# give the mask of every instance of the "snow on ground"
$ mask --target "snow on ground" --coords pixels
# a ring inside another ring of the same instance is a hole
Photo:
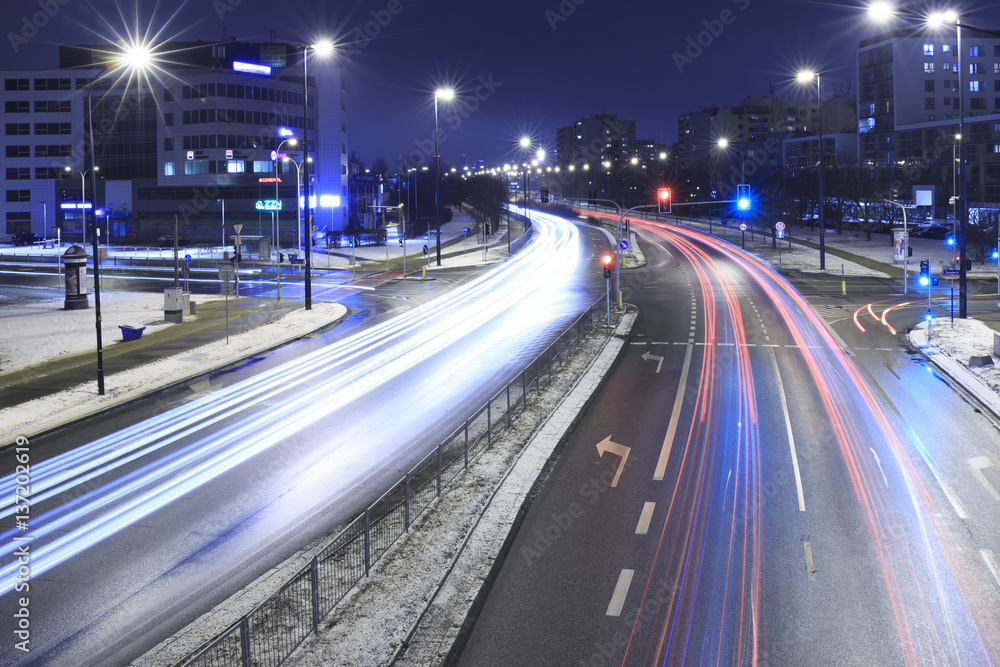
[[[90,308],[77,310],[63,310],[63,295],[56,297],[41,294],[37,296],[0,294],[0,319],[4,333],[0,341],[0,372],[9,372],[63,356],[95,349],[96,341],[94,299],[90,293]],[[123,340],[118,325],[146,326],[145,335],[172,325],[163,320],[164,298],[162,294],[113,291],[101,291],[101,300],[103,345],[106,347]]]
[[[994,392],[1000,393],[1000,368],[995,365],[982,367],[969,367],[969,361],[972,356],[991,356],[993,351],[993,342],[995,331],[983,322],[975,319],[956,319],[952,322],[950,317],[933,318],[931,329],[931,343],[934,348],[964,367]],[[994,358],[994,364],[1000,363],[1000,359]],[[927,328],[922,324],[921,329]]]
[[[311,311],[295,310],[272,322],[243,333],[230,335],[228,343],[223,339],[194,348],[179,355],[108,376],[105,380],[105,396],[97,395],[96,379],[68,390],[30,401],[0,411],[0,443],[12,441],[15,435],[37,433],[141,396],[177,382],[200,375],[211,369],[222,367],[307,334],[343,317],[348,310],[340,304],[315,302]],[[94,318],[92,310],[79,311],[64,311],[89,314],[89,329],[83,332],[41,336],[55,340],[45,344],[47,349],[65,349],[75,345],[75,338],[83,338],[83,349],[91,349],[94,344]],[[123,293],[123,303],[132,304],[133,312],[146,312],[147,294]],[[158,295],[159,316],[162,320],[162,295]],[[2,309],[0,315],[6,324],[6,310]],[[48,317],[40,314],[34,317]]]

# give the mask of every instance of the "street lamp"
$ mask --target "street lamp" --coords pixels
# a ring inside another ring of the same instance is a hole
[[[505,196],[507,200],[505,204],[507,208],[508,246],[508,255],[510,254],[511,246],[511,235],[510,224],[509,201],[510,175],[507,165],[508,165],[507,158],[509,149],[515,146],[519,146],[526,150],[531,144],[530,138],[526,136],[522,136],[518,141],[510,143],[505,149],[504,164],[504,170],[506,178],[506,185]]]
[[[128,71],[130,81],[136,72],[142,73],[152,61],[153,55],[152,47],[144,42],[133,42],[109,61],[97,74],[87,87],[88,137],[91,164],[88,170],[92,175],[92,191],[91,206],[94,213],[94,231],[93,238],[95,315],[97,357],[97,382],[99,395],[104,395],[105,391],[103,360],[103,344],[100,290],[99,232],[96,215],[97,194],[96,189],[96,176],[98,169],[96,162],[96,146],[94,138],[92,93],[94,85],[110,70],[116,72],[123,70]],[[86,234],[86,207],[82,210],[84,238]],[[81,184],[85,181],[85,172],[81,172]],[[85,199],[85,195],[82,191],[81,200]]]
[[[81,178],[81,202],[79,207],[83,221],[82,226],[83,242],[86,243],[87,235],[86,212],[86,200],[85,175],[92,173],[91,169],[82,170],[67,166],[63,170],[68,173],[75,172],[79,174]],[[93,169],[96,179],[96,171],[99,171],[99,167],[94,167]],[[96,206],[96,200],[92,198],[91,206]],[[95,223],[96,225],[96,216]]]
[[[817,125],[818,147],[818,195],[820,238],[820,270],[825,270],[825,233],[826,235],[824,204],[823,171],[822,99],[821,94],[821,78],[822,72],[806,71],[800,71],[797,76],[798,82],[805,84],[815,78],[817,95]]]
[[[298,252],[303,253],[302,244],[302,231],[301,227],[302,209],[302,197],[300,193],[301,189],[301,166],[304,160],[297,161],[293,160],[286,155],[281,161],[293,164],[296,168],[297,180],[296,195],[297,211],[298,209],[296,231],[298,236],[297,243]],[[312,159],[310,156],[309,160],[311,163]]]
[[[869,15],[874,21],[883,23],[897,16],[904,16],[922,21],[931,27],[951,26],[956,29],[959,99],[958,110],[958,130],[956,138],[960,147],[960,156],[957,164],[960,181],[957,204],[959,213],[957,241],[959,248],[960,271],[959,276],[959,318],[967,318],[967,295],[968,289],[966,264],[967,260],[967,226],[968,214],[966,174],[967,152],[964,128],[964,87],[962,37],[962,28],[968,26],[962,23],[963,16],[955,11],[938,11],[925,14],[910,10],[900,9],[887,2],[877,2],[869,7]]]
[[[303,177],[305,197],[305,219],[304,224],[306,233],[305,268],[305,310],[311,310],[311,259],[312,235],[310,214],[309,177],[309,164],[311,160],[309,156],[308,134],[308,51],[313,48],[320,57],[330,55],[333,51],[333,43],[327,40],[321,40],[315,43],[294,45],[302,51],[303,78],[302,76],[303,88],[302,98],[303,104],[303,141],[303,164],[305,173]]]
[[[449,101],[455,98],[455,91],[451,88],[439,88],[434,93],[434,113],[435,127],[434,136],[436,168],[435,187],[435,201],[434,199],[435,213],[436,243],[436,265],[441,266],[441,231],[439,194],[440,186],[440,165],[439,142],[438,107],[438,100]]]

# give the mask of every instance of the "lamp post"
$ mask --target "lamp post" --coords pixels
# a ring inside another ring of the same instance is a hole
[[[331,54],[333,50],[333,44],[325,39],[311,44],[297,44],[296,47],[302,50],[303,77],[302,81],[303,89],[302,97],[303,105],[303,137],[302,142],[303,150],[305,205],[306,248],[305,253],[305,310],[311,310],[311,258],[312,236],[310,213],[309,180],[309,163],[308,128],[308,49],[315,49],[320,56]]]
[[[954,208],[952,230],[952,237],[955,237],[958,214],[957,177],[957,147],[961,138],[961,134],[956,134],[954,138],[953,147],[953,157],[952,161],[953,167],[953,194],[951,200],[951,202]]]
[[[530,147],[531,142],[530,138],[526,136],[522,136],[519,140],[510,144],[505,148],[504,167],[504,171],[507,185],[505,191],[505,196],[508,200],[505,204],[509,204],[509,191],[510,181],[509,172],[507,168],[507,158],[508,152],[511,147],[518,146],[525,150]],[[508,255],[510,254],[511,240],[509,205],[507,210],[508,228]]]
[[[818,147],[818,196],[820,239],[820,270],[825,270],[825,234],[826,234],[824,205],[823,168],[822,102],[821,89],[821,76],[824,72],[802,71],[797,76],[799,83],[806,83],[815,78],[817,95],[817,125]]]
[[[94,79],[87,87],[88,142],[90,149],[90,172],[92,176],[92,193],[91,206],[94,211],[94,232],[93,237],[95,316],[97,355],[97,382],[99,395],[104,395],[105,391],[103,360],[103,345],[100,288],[99,232],[96,215],[96,177],[98,169],[96,162],[96,146],[94,138],[92,93],[94,85],[110,70],[118,71],[124,69],[129,71],[131,81],[137,71],[141,72],[151,62],[153,55],[151,47],[144,43],[133,44],[117,55],[95,75]],[[86,207],[83,211],[84,239],[86,234]],[[82,186],[85,182],[84,172],[80,174]],[[80,199],[86,198],[82,191]]]
[[[75,172],[80,175],[81,181],[81,200],[79,208],[81,210],[83,243],[85,244],[87,240],[86,199],[85,178],[87,174],[95,173],[101,168],[97,167],[88,168],[84,170],[77,169],[69,166],[65,166],[63,171],[67,173]],[[92,196],[91,207],[95,206],[96,196]],[[96,215],[95,217],[95,225],[96,223]]]
[[[436,248],[436,261],[437,267],[441,265],[440,211],[439,194],[441,177],[440,172],[439,136],[438,113],[438,100],[450,101],[455,97],[455,91],[451,88],[438,88],[434,94],[434,118],[435,124],[434,137],[436,169],[435,186],[435,198],[434,202],[435,210]]]
[[[959,147],[959,158],[957,164],[959,184],[957,193],[958,223],[958,231],[956,241],[959,247],[960,270],[959,275],[959,318],[967,318],[967,300],[968,288],[966,264],[967,260],[967,231],[968,213],[966,172],[967,152],[964,125],[964,89],[962,35],[962,29],[970,27],[962,22],[963,16],[955,11],[933,12],[925,14],[915,11],[896,8],[887,2],[876,2],[869,7],[869,14],[874,21],[884,22],[896,16],[904,16],[922,21],[931,27],[952,26],[956,31],[959,98],[958,111],[958,130],[956,137]],[[989,34],[996,34],[989,31],[980,31]]]
[[[304,160],[296,161],[286,156],[281,161],[288,162],[296,166],[297,184],[296,190],[297,218],[296,232],[298,236],[296,245],[300,253],[302,252],[302,230],[301,226],[302,218],[302,197],[300,193],[302,184],[301,181],[301,166]]]

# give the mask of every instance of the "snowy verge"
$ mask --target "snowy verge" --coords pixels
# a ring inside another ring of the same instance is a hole
[[[993,338],[996,332],[980,320],[972,319],[955,319],[953,323],[948,317],[933,318],[930,329],[930,343],[928,343],[928,326],[926,321],[920,323],[910,331],[909,338],[911,345],[933,365],[971,394],[993,414],[996,419],[1000,419],[1000,370],[997,366],[969,367],[969,359],[973,356],[992,356]],[[1000,362],[994,355],[994,364]]]
[[[6,373],[22,369],[53,359],[95,349],[95,312],[91,293],[91,308],[75,310],[63,310],[64,297],[0,295],[0,318],[3,328],[3,336],[0,340],[0,370]],[[163,320],[164,299],[163,294],[101,290],[102,332],[105,348],[121,341],[118,325],[144,326],[146,335],[173,325]],[[218,297],[198,295],[197,302],[204,302]]]
[[[272,322],[242,333],[229,336],[229,343],[224,339],[208,343],[168,358],[105,377],[105,396],[97,395],[95,380],[64,391],[26,402],[0,411],[0,443],[12,442],[17,435],[31,435],[43,432],[138,398],[168,386],[202,375],[208,370],[222,367],[301,337],[337,321],[346,315],[348,309],[340,304],[317,302],[310,311],[302,309],[292,311]],[[158,301],[162,309],[162,294]]]

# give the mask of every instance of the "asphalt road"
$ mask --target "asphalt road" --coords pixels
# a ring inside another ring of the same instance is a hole
[[[496,281],[509,291],[480,289],[473,271],[435,272],[442,281],[453,280],[449,295],[465,294],[466,301],[454,307],[426,310],[429,287],[408,282],[357,299],[354,310],[370,309],[367,327],[352,323],[179,388],[48,435],[31,443],[33,474],[32,541],[31,654],[23,657],[5,643],[2,664],[123,665],[282,561],[298,548],[331,532],[398,479],[598,297],[604,285],[597,272],[577,260],[608,247],[604,234],[585,228],[560,251],[541,243],[557,233],[539,224],[536,261]],[[55,470],[41,473],[43,462],[78,456],[90,446],[92,459],[71,470],[66,487],[43,499],[41,483],[54,481]],[[12,619],[16,597],[8,590],[0,600],[0,615]],[[110,453],[116,468],[98,466],[95,458]],[[6,470],[14,471],[13,451],[1,456]],[[124,453],[142,442],[147,448],[133,457]],[[522,290],[518,279],[536,280],[532,289]],[[4,527],[6,545],[15,531]]]
[[[897,334],[880,323],[883,308],[906,303],[887,280],[852,281],[852,291],[870,290],[871,295],[839,296],[839,280],[805,278],[799,282],[819,312],[833,322],[833,334],[781,278],[700,234],[636,224],[648,266],[625,274],[626,299],[641,311],[630,345],[537,492],[458,659],[460,665],[552,664],[583,665],[713,664],[754,665],[995,664],[1000,656],[1000,586],[994,552],[1000,545],[1000,485],[994,423],[921,362],[900,332],[923,314],[919,301],[889,313]],[[854,311],[874,301],[886,302],[878,316],[854,325]]]

